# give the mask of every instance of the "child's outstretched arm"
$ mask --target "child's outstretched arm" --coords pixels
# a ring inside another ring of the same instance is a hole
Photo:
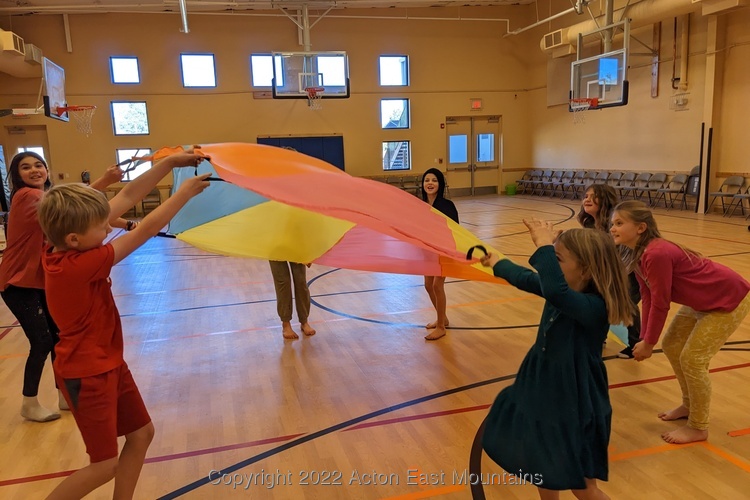
[[[110,202],[110,221],[119,217],[139,202],[174,168],[184,166],[195,166],[208,157],[200,153],[199,145],[184,152],[171,155],[154,164],[151,168],[126,185]]]
[[[121,181],[124,173],[117,164],[112,166],[108,167],[104,174],[97,179],[91,182],[90,186],[95,189],[99,191],[104,192],[107,187],[116,182]]]
[[[157,234],[192,197],[200,193],[210,185],[206,179],[211,175],[210,173],[187,179],[180,187],[177,192],[145,217],[135,229],[115,239],[111,243],[114,250],[114,264],[118,263],[139,247],[149,239]]]
[[[501,259],[495,254],[490,253],[479,260],[484,266],[492,268],[495,276],[505,279],[509,283],[519,289],[533,294],[541,296],[542,293],[538,275],[529,269],[518,265],[507,259]]]

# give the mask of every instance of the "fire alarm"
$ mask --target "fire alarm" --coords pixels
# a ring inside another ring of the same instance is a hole
[[[441,129],[444,129],[445,128],[445,124],[443,123],[441,123],[440,126]]]
[[[482,110],[482,99],[478,98],[471,98],[470,101],[470,109],[473,110]]]

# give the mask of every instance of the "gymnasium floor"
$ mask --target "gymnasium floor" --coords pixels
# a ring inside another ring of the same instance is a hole
[[[112,271],[113,289],[123,321],[127,359],[157,428],[135,498],[421,499],[538,498],[534,486],[503,483],[502,471],[486,457],[471,453],[476,432],[497,392],[510,383],[534,338],[543,300],[506,286],[447,279],[449,328],[448,336],[434,343],[422,340],[433,313],[420,276],[375,274],[314,266],[307,272],[314,303],[310,319],[318,334],[292,342],[282,339],[268,263],[210,255],[171,238],[154,238]],[[750,372],[750,318],[746,320],[712,362],[714,394],[709,442],[681,446],[664,444],[659,433],[680,424],[660,422],[655,413],[679,405],[679,389],[663,353],[641,363],[614,358],[620,347],[609,341],[604,350],[614,409],[609,482],[600,484],[612,499],[746,498],[750,489],[750,403],[746,393]],[[61,420],[43,424],[26,422],[19,416],[21,379],[28,343],[5,306],[0,305],[0,499],[44,498],[65,475],[87,464],[87,456],[71,415],[65,411]],[[525,264],[534,247],[520,219],[531,216],[557,221],[562,228],[576,227],[577,202],[523,196],[456,199],[463,225],[517,262]],[[742,217],[700,216],[688,211],[658,209],[658,220],[664,236],[693,248],[750,278],[750,234]],[[49,365],[43,377],[40,400],[51,407],[57,399]],[[469,472],[480,472],[487,485],[473,491],[465,484]],[[111,498],[112,483],[86,498]],[[208,477],[212,470],[226,472],[226,476]]]

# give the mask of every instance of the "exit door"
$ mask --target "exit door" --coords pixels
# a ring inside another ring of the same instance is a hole
[[[501,132],[500,116],[473,116],[471,117],[450,117],[446,118],[447,167],[449,187],[453,193],[476,195],[481,194],[496,194],[500,183],[500,170],[502,149],[500,144]]]

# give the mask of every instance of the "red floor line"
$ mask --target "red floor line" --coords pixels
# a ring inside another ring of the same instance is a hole
[[[19,325],[18,321],[15,321],[11,326],[7,328],[2,332],[0,332],[0,340],[1,340],[9,333],[15,328],[19,326]]]
[[[344,432],[379,426],[405,422],[415,420],[419,420],[441,416],[444,416],[486,409],[490,407],[490,403],[476,406],[429,413],[396,418],[361,424],[345,429]]]
[[[293,434],[243,443],[203,449],[187,452],[148,458],[144,462],[145,464],[162,462],[227,451],[292,440],[304,434]],[[20,478],[0,481],[0,487],[12,485],[58,478],[68,476],[77,471],[76,469]]]

